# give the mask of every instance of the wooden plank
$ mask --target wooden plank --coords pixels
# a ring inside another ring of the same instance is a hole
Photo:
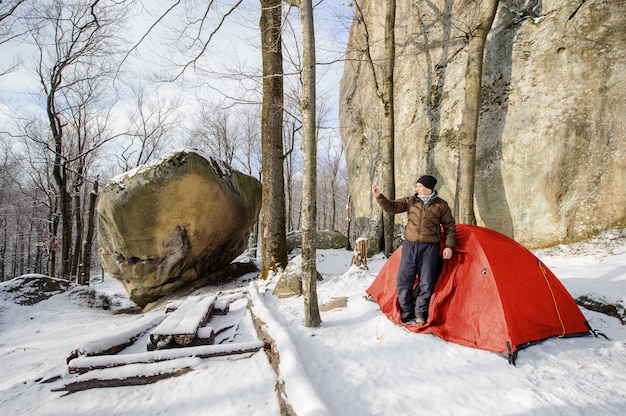
[[[199,328],[207,322],[212,312],[216,299],[216,295],[206,297],[194,296],[189,297],[158,326],[152,331],[149,337],[148,348],[150,350],[165,348],[170,346],[183,345],[189,345],[194,339]]]
[[[95,388],[110,387],[143,385],[152,383],[169,377],[178,376],[192,370],[194,366],[198,364],[198,359],[183,358],[164,363],[146,363],[126,366],[124,371],[117,369],[103,369],[94,371],[88,374],[83,374],[76,377],[67,382],[60,388],[53,388],[52,391],[65,391],[71,393]],[[76,359],[87,358],[88,357],[80,357]]]
[[[189,357],[206,358],[224,356],[257,352],[266,346],[263,341],[251,341],[247,342],[234,343],[219,345],[210,345],[194,347],[184,347],[173,349],[143,352],[141,353],[95,356],[83,356],[73,359],[68,365],[68,369],[70,373],[85,373],[93,370],[118,367],[135,364],[145,364],[178,359]]]

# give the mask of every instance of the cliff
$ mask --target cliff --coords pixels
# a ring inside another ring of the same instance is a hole
[[[481,108],[477,142],[477,165],[475,187],[475,208],[478,224],[502,232],[530,248],[581,239],[599,230],[626,225],[626,2],[609,0],[509,0],[501,2],[487,42],[484,61]],[[464,76],[467,58],[467,29],[475,18],[471,0],[432,0],[428,1],[397,2],[395,88],[395,172],[397,197],[413,194],[415,178],[425,173],[437,176],[439,194],[453,206],[458,168],[458,132],[464,104]],[[374,88],[372,73],[364,52],[366,25],[374,66],[380,71],[383,54],[384,1],[362,0],[363,19],[355,19],[352,25],[340,94],[340,119],[353,204],[353,237],[376,235],[379,209],[371,194],[371,182],[378,174],[382,117],[382,106]],[[399,231],[406,216],[396,216]]]

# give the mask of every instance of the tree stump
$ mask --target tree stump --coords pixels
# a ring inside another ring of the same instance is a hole
[[[355,243],[354,254],[351,263],[353,265],[368,270],[367,261],[367,254],[368,240],[365,238],[359,238]]]

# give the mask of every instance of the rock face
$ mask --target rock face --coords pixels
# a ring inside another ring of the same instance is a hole
[[[303,291],[302,286],[302,278],[301,257],[299,256],[293,260],[290,261],[284,271],[282,271],[272,293],[279,298],[287,298],[302,295]]]
[[[279,272],[277,282],[272,293],[279,298],[285,298],[303,295],[302,272],[302,256],[298,255],[291,260],[283,271]],[[318,272],[316,272],[318,281],[324,280],[323,279],[322,275]]]
[[[154,162],[126,173],[108,183],[102,192],[98,204],[98,237],[103,266],[107,272],[120,281],[134,302],[143,306],[187,284],[227,265],[246,249],[250,232],[257,219],[261,205],[261,183],[254,178],[236,171],[218,160],[203,157],[194,151],[180,151],[173,152]]]
[[[501,2],[487,44],[484,60],[481,110],[478,130],[475,205],[478,224],[500,231],[530,248],[581,239],[598,230],[625,225],[626,219],[626,2],[607,0],[509,0]],[[396,197],[413,194],[415,178],[426,173],[437,176],[439,194],[453,206],[458,168],[458,132],[464,105],[464,76],[467,59],[466,35],[462,30],[472,24],[474,8],[459,0],[434,0],[429,2],[397,2],[395,86],[395,155]],[[340,116],[354,211],[355,237],[371,237],[377,234],[377,220],[380,210],[371,195],[371,182],[378,173],[383,109],[373,86],[372,72],[364,53],[364,24],[355,19],[352,28],[340,93]],[[384,2],[363,0],[362,8],[369,33],[371,52],[375,61],[383,57]],[[396,216],[399,231],[406,216]]]
[[[348,238],[336,230],[318,230],[316,233],[316,249],[335,249],[348,248],[349,244]],[[287,251],[289,252],[297,248],[301,248],[302,244],[302,235],[300,231],[293,231],[286,236],[287,244]]]

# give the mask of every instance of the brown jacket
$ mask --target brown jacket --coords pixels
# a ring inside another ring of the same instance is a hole
[[[445,246],[454,249],[456,240],[456,230],[455,221],[447,202],[435,195],[425,207],[421,200],[415,195],[398,199],[390,202],[384,195],[380,194],[376,199],[383,210],[388,213],[395,214],[406,212],[408,217],[407,224],[405,228],[405,239],[412,242],[423,243],[439,243],[441,239],[441,226],[444,230],[445,240]]]

